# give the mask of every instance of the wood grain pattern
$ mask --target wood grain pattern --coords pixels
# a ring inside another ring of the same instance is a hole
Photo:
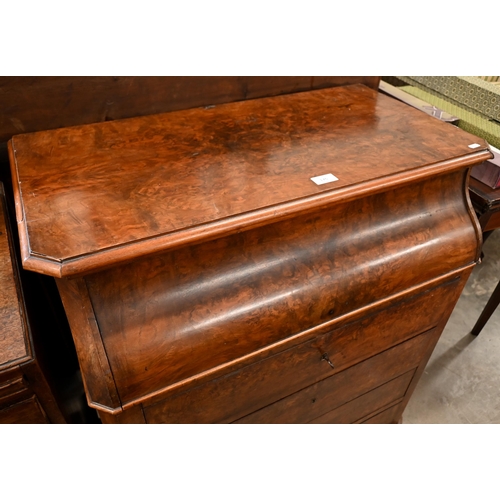
[[[402,406],[402,399],[396,400],[387,405],[380,407],[376,410],[373,411],[359,419],[349,423],[359,424],[364,423],[377,416],[380,414],[386,415],[385,411],[393,408],[396,407],[398,408],[398,415],[399,421],[395,422],[390,417],[384,421],[378,422],[388,424],[397,423],[402,423],[402,418],[399,416],[404,412],[401,410]]]
[[[124,412],[115,414],[111,414],[105,411],[100,411],[99,414],[102,423],[107,424],[142,424],[146,423],[145,417],[143,411],[142,406],[138,405]]]
[[[27,388],[27,385],[22,377],[17,377],[13,374],[12,379],[0,382],[0,408],[4,408],[18,402],[23,400],[30,396],[30,394]],[[11,371],[12,370],[8,370],[7,373]],[[6,373],[4,370],[4,374]]]
[[[469,167],[491,156],[485,142],[360,85],[353,85],[218,105],[150,116],[16,136],[9,144],[24,267],[58,277],[58,285],[73,332],[90,404],[98,409],[104,423],[217,422],[308,422],[336,409],[339,421],[393,421],[403,410],[478,255],[481,233],[465,191]],[[309,178],[330,172],[340,178],[336,183],[317,186]],[[312,408],[307,399],[319,394],[321,403]],[[221,78],[219,90],[228,82]]]
[[[91,406],[107,409],[111,412],[121,409],[121,405],[107,356],[103,346],[98,327],[95,318],[85,282],[81,280],[58,280],[58,286],[72,331],[80,365],[82,369],[83,380],[86,390],[88,402]]]
[[[353,76],[347,77],[336,76],[316,77],[305,76],[297,77],[261,77],[230,76],[226,77],[0,77],[0,144],[17,134],[119,119],[242,100],[356,83],[361,83],[377,90],[380,77]]]
[[[346,370],[325,379],[321,382],[296,393],[242,419],[241,414],[249,413],[250,408],[246,406],[242,408],[229,402],[224,403],[219,399],[220,404],[200,407],[196,398],[189,398],[168,400],[146,408],[144,412],[148,423],[157,423],[161,422],[176,423],[182,422],[197,423],[217,422],[221,423],[234,421],[239,418],[241,423],[271,423],[304,422],[310,420],[311,411],[307,412],[304,405],[295,404],[297,399],[302,400],[304,395],[318,401],[323,397],[328,398],[326,411],[349,401],[418,366],[420,355],[427,345],[430,335],[437,333],[433,330],[400,344]],[[211,413],[205,416],[204,410]],[[272,384],[272,378],[266,381]],[[179,403],[184,403],[183,409]],[[221,415],[225,409],[226,415]],[[312,413],[313,417],[320,415]],[[213,387],[216,395],[217,388]],[[219,419],[215,416],[219,412]],[[322,391],[320,396],[317,390]],[[265,402],[261,401],[261,407]],[[394,363],[395,358],[398,362]]]
[[[445,311],[450,312],[454,303],[449,297],[455,298],[450,288],[454,289],[458,285],[456,281],[423,294],[407,302],[401,301],[373,316],[369,316],[323,335],[227,375],[198,385],[192,389],[170,398],[166,398],[159,404],[166,412],[163,418],[170,422],[179,422],[186,418],[203,423],[235,420],[264,406],[353,365],[372,355],[406,340],[432,326],[437,322],[442,309],[432,309],[432,304],[439,302]],[[328,353],[335,366],[333,371],[321,357],[324,352]],[[409,327],[407,318],[413,318]],[[192,406],[192,401],[196,401],[196,407]],[[148,384],[152,383],[153,379],[148,379]]]
[[[500,189],[494,189],[471,177],[470,178],[469,191],[472,204],[478,215],[482,231],[486,232],[494,230],[500,227]]]
[[[323,206],[328,200],[361,196],[363,182],[370,189],[388,189],[395,184],[409,182],[408,172],[424,165],[434,168],[431,173],[421,168],[414,174],[423,176],[477,162],[491,156],[484,141],[479,152],[471,153],[468,145],[478,139],[362,86],[350,86],[222,105],[206,109],[194,109],[147,117],[17,136],[10,143],[19,222],[23,240],[23,261],[26,268],[57,276],[82,273],[205,238],[211,238],[265,223],[271,219],[290,217],[294,213]],[[339,178],[337,183],[316,186],[309,178],[331,172]]]
[[[14,383],[14,384],[18,381],[22,381],[22,373],[18,365],[16,365],[11,368],[0,370],[0,387],[4,388],[9,386]]]
[[[375,302],[380,295],[387,297],[402,291],[413,285],[473,263],[476,256],[477,242],[463,198],[456,195],[456,186],[462,184],[462,171],[409,187],[340,205],[312,214],[203,244],[138,261],[90,276],[86,280],[105,347],[123,403],[143,395],[146,385],[150,390],[158,390],[318,325]],[[448,254],[447,260],[439,257],[444,253]],[[371,213],[378,213],[376,222]]]
[[[356,397],[359,389],[349,390],[349,381],[347,377],[352,376],[352,372],[349,371],[343,374],[345,381],[332,378],[303,390],[296,394],[278,402],[271,406],[242,419],[235,423],[300,423],[304,422],[316,424],[349,424],[368,417],[376,411],[385,407],[394,405],[397,400],[401,401],[416,370],[412,370]],[[332,385],[343,388],[345,392],[339,400],[338,391],[332,390]],[[345,397],[354,398],[345,402]],[[379,376],[378,382],[385,380]],[[359,376],[356,381],[359,385]],[[274,418],[269,414],[274,413]],[[371,372],[370,377],[374,378]]]
[[[420,364],[406,393],[403,401],[399,406],[401,413],[401,415],[409,401],[421,377],[432,354],[439,339],[439,335],[431,337],[425,352],[422,355]],[[456,287],[452,288],[450,287],[447,299],[449,304],[456,304],[465,285],[472,271],[472,265],[469,269],[465,270],[461,273],[460,280],[456,283]],[[442,332],[452,312],[453,308],[446,308],[446,305],[442,310],[442,315],[436,329],[438,332]],[[478,241],[478,249],[480,245]]]
[[[16,404],[0,410],[0,424],[43,424],[50,423],[50,421],[40,405],[40,404],[36,396],[32,396],[32,397]]]
[[[49,366],[44,370],[40,365],[39,361],[36,357],[33,361],[21,365],[21,369],[30,391],[38,396],[38,404],[43,405],[43,411],[50,423],[57,424],[61,424],[68,423],[69,414],[62,411],[65,401],[55,389],[55,386],[49,382],[50,376],[54,377],[53,371],[57,372],[54,366]],[[67,397],[72,397],[68,393]]]
[[[50,365],[46,371],[40,366],[38,353],[32,332],[32,325],[26,304],[12,239],[4,195],[3,187],[0,183],[0,423],[66,423],[48,379],[52,373]],[[44,330],[51,326],[44,323]]]
[[[367,424],[394,424],[401,423],[401,418],[402,412],[401,405],[397,404],[379,413],[360,423]]]
[[[484,209],[500,209],[500,189],[494,189],[486,185],[474,178],[470,176],[469,183],[471,197],[473,202],[476,203]]]
[[[31,351],[29,341],[29,335],[20,305],[22,301],[16,280],[17,270],[11,256],[11,247],[7,225],[7,216],[3,185],[0,184],[0,371],[27,360],[31,358]]]

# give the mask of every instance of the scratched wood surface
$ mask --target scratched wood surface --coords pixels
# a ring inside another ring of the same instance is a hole
[[[6,209],[4,197],[3,185],[0,183],[0,371],[3,369],[20,362],[24,359],[29,359],[30,354],[27,342],[27,333],[21,316],[17,284],[15,277],[7,231],[6,218]]]
[[[490,157],[483,140],[478,150],[467,147],[478,139],[361,85],[341,87],[169,113],[165,114],[16,136],[12,141],[12,165],[18,202],[18,219],[24,228],[23,261],[35,257],[29,268],[57,276],[89,270],[99,263],[94,256],[105,250],[108,263],[150,253],[152,248],[165,249],[194,234],[193,239],[199,239],[204,233],[249,226],[253,218],[276,215],[275,207],[286,204],[300,203],[324,193],[376,180],[382,187],[389,177],[420,167],[459,158],[478,156],[479,160]],[[309,179],[329,172],[340,178],[337,182],[318,186]],[[38,264],[45,261],[56,266],[48,271]]]

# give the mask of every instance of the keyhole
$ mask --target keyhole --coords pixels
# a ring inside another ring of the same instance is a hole
[[[330,366],[333,370],[335,368],[333,364],[329,358],[328,354],[326,353],[325,352],[322,356],[322,360],[325,360]]]

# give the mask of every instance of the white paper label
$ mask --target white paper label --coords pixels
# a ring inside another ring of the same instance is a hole
[[[339,179],[332,174],[330,172],[329,174],[325,174],[320,176],[317,176],[310,179],[315,183],[315,184],[320,185],[336,181]]]
[[[476,149],[476,148],[480,147],[480,144],[474,143],[472,145],[471,143],[468,147],[472,149]]]

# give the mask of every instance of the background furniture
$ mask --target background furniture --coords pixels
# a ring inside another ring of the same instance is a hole
[[[407,94],[418,98],[458,118],[456,125],[461,128],[484,139],[493,146],[500,148],[500,83],[484,80],[488,77],[457,77],[453,76],[441,77],[409,76],[383,77],[399,89]],[[499,77],[490,77],[495,79]]]
[[[40,332],[40,315],[36,313],[35,308],[26,306],[25,295],[22,287],[7,214],[3,187],[0,183],[0,378],[0,424],[11,423],[24,424],[82,422],[88,413],[83,393],[78,382],[77,364],[73,353],[64,342],[56,328],[51,331]],[[46,323],[55,326],[53,320]]]
[[[468,168],[492,156],[483,140],[431,118],[359,84],[201,108],[99,124],[15,136],[9,144],[24,268],[55,277],[71,326],[90,405],[97,409],[104,423],[216,422],[397,422],[400,417],[479,254],[480,230],[465,192]]]
[[[500,228],[500,189],[493,189],[481,182],[471,177],[469,183],[469,191],[472,202],[477,214],[483,232],[487,234],[496,229]]]
[[[383,77],[388,82],[381,82],[381,89],[388,94],[441,119],[450,122],[487,140],[492,145],[500,147],[500,77],[416,77],[400,76],[398,77]],[[494,189],[474,178],[474,169],[472,169],[469,185],[469,194],[483,232],[483,242],[487,239],[493,230],[500,228],[500,189]],[[470,333],[477,336],[500,303],[500,283],[499,283]]]
[[[493,189],[471,177],[469,187],[471,199],[478,215],[481,226],[484,232],[483,239],[487,238],[493,230],[500,228],[500,189]],[[471,331],[472,334],[477,336],[481,331],[500,303],[500,280]]]

